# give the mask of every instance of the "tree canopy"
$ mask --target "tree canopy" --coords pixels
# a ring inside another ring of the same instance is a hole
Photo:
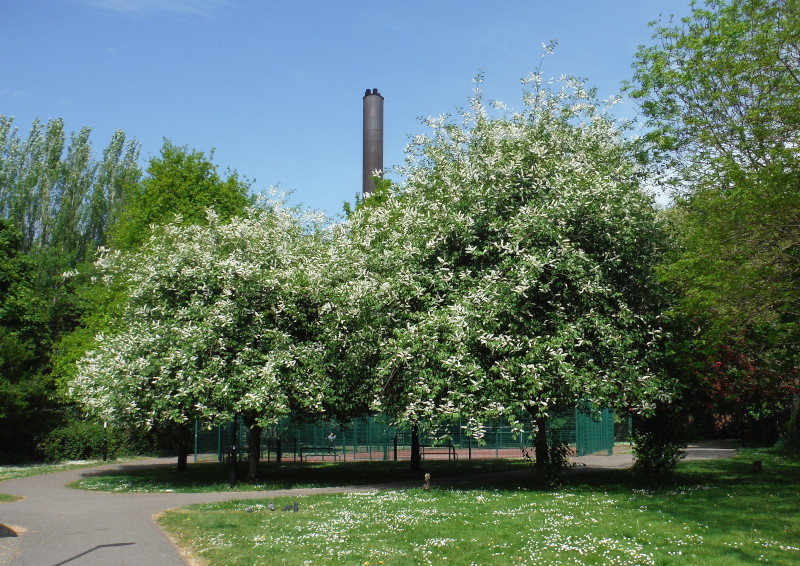
[[[249,427],[270,425],[291,411],[318,413],[327,380],[314,361],[320,357],[315,325],[320,310],[323,273],[319,248],[323,232],[318,220],[274,201],[263,208],[253,208],[225,223],[211,210],[205,224],[166,223],[135,252],[107,251],[97,262],[105,277],[121,279],[128,290],[120,323],[109,332],[96,337],[96,347],[81,360],[77,377],[71,382],[71,395],[101,419],[146,427],[184,426],[198,420],[205,425],[226,423],[240,413]]]
[[[361,300],[371,314],[360,319],[372,328],[367,344],[381,352],[373,375],[377,400],[399,419],[414,423],[437,421],[456,415],[471,419],[470,432],[479,438],[488,419],[518,420],[525,413],[543,420],[551,411],[588,400],[596,407],[630,407],[645,412],[671,392],[671,382],[658,372],[660,296],[653,269],[663,253],[666,239],[651,200],[641,189],[641,174],[617,125],[580,81],[568,79],[554,88],[535,73],[527,81],[522,111],[514,112],[499,104],[487,109],[479,93],[457,120],[444,117],[428,120],[433,135],[415,138],[404,172],[407,179],[396,195],[377,206],[362,206],[349,216],[350,243],[364,256],[362,282],[370,287]]]
[[[31,436],[42,431],[50,422],[40,414],[41,409],[53,407],[46,381],[39,370],[47,353],[48,338],[46,305],[36,291],[34,284],[35,274],[33,261],[23,250],[23,236],[8,220],[0,219],[0,437],[4,454],[0,461],[18,454],[30,457],[32,451]]]
[[[253,203],[253,197],[249,194],[250,182],[240,178],[237,172],[231,172],[224,178],[219,174],[217,165],[213,164],[213,150],[208,158],[203,152],[189,149],[185,146],[177,146],[165,139],[159,155],[149,162],[145,177],[140,184],[131,185],[118,224],[112,227],[113,247],[130,249],[145,241],[150,232],[151,227],[173,221],[177,215],[186,224],[205,223],[207,209],[212,209],[219,218],[224,221],[242,213],[245,208]]]
[[[55,265],[41,267],[51,276],[73,268],[82,261],[92,260],[97,247],[104,244],[108,227],[115,222],[121,206],[125,187],[138,182],[141,175],[138,164],[139,146],[121,131],[116,131],[99,160],[92,155],[89,126],[70,134],[68,142],[62,118],[51,120],[44,124],[38,120],[34,122],[26,140],[20,137],[11,117],[0,116],[0,216],[11,220],[23,234],[23,250],[34,251]]]
[[[126,185],[139,181],[138,144],[120,131],[116,131],[99,158],[93,154],[88,126],[68,134],[61,119],[34,122],[26,138],[21,136],[11,117],[0,116],[0,228],[2,243],[1,277],[8,285],[0,284],[0,343],[0,356],[4,383],[3,400],[16,409],[0,411],[6,413],[2,423],[4,458],[29,459],[33,457],[37,437],[63,422],[66,409],[56,393],[51,370],[54,344],[73,329],[85,312],[86,304],[79,292],[81,285],[73,277],[78,267],[93,259],[97,247],[106,243],[108,228],[114,223],[122,206]]]
[[[665,265],[664,276],[681,294],[679,313],[694,325],[693,351],[701,355],[695,363],[705,364],[704,356],[711,356],[721,363],[727,346],[741,346],[741,353],[769,372],[780,372],[797,380],[800,250],[800,153],[800,4],[795,0],[710,0],[692,5],[692,13],[678,24],[655,22],[653,44],[639,48],[634,65],[634,78],[629,90],[647,119],[646,144],[663,182],[675,188],[676,202],[670,214],[680,246],[677,254]],[[793,387],[784,388],[784,401],[773,408],[779,413],[791,399]]]

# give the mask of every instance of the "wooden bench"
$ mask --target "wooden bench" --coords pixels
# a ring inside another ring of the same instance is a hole
[[[427,455],[447,455],[449,459],[457,459],[458,455],[455,448],[452,444],[438,446],[424,445],[420,446],[420,452],[422,459]]]
[[[338,451],[336,447],[322,446],[300,446],[299,453],[300,462],[304,462],[304,457],[307,458],[310,456],[321,456],[324,461],[325,456],[333,456],[334,460],[338,462]]]

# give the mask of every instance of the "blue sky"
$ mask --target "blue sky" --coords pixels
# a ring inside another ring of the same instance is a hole
[[[647,22],[671,14],[686,16],[688,0],[568,0],[554,1],[520,0],[336,1],[293,2],[264,0],[4,0],[0,30],[0,114],[12,117],[24,136],[35,118],[63,117],[69,132],[91,126],[93,147],[98,155],[118,128],[141,142],[143,163],[159,153],[163,138],[206,152],[215,147],[214,162],[255,180],[256,191],[275,185],[292,193],[291,202],[336,213],[361,190],[361,100],[366,88],[378,88],[385,98],[385,165],[401,164],[409,137],[426,131],[418,118],[452,112],[470,97],[473,77],[484,72],[486,97],[518,106],[521,91],[519,79],[538,67],[543,43],[558,39],[556,53],[545,60],[544,74],[584,76],[603,98],[619,92],[621,82],[631,76],[631,63],[638,45],[651,41]],[[632,117],[636,111],[629,103],[622,111]]]

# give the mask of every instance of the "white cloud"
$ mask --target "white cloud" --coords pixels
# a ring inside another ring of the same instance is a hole
[[[143,15],[167,12],[185,15],[204,17],[211,17],[227,0],[78,0],[83,4],[90,7],[102,9],[126,15]]]

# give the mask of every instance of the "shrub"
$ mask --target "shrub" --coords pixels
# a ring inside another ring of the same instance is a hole
[[[633,430],[631,438],[635,462],[633,468],[634,473],[651,480],[657,482],[670,475],[674,472],[679,461],[686,456],[685,450],[686,444],[685,442],[668,438],[653,432],[644,432]]]
[[[152,452],[152,440],[149,435],[132,434],[123,429],[111,427],[104,431],[104,427],[97,423],[75,420],[51,431],[42,437],[37,445],[38,455],[47,462],[56,462],[70,460],[78,460],[99,459],[103,457],[105,444],[107,458],[114,458],[122,455]]]
[[[775,447],[780,451],[788,453],[800,454],[800,407],[795,406],[792,410],[790,418],[785,428],[784,434]]]

